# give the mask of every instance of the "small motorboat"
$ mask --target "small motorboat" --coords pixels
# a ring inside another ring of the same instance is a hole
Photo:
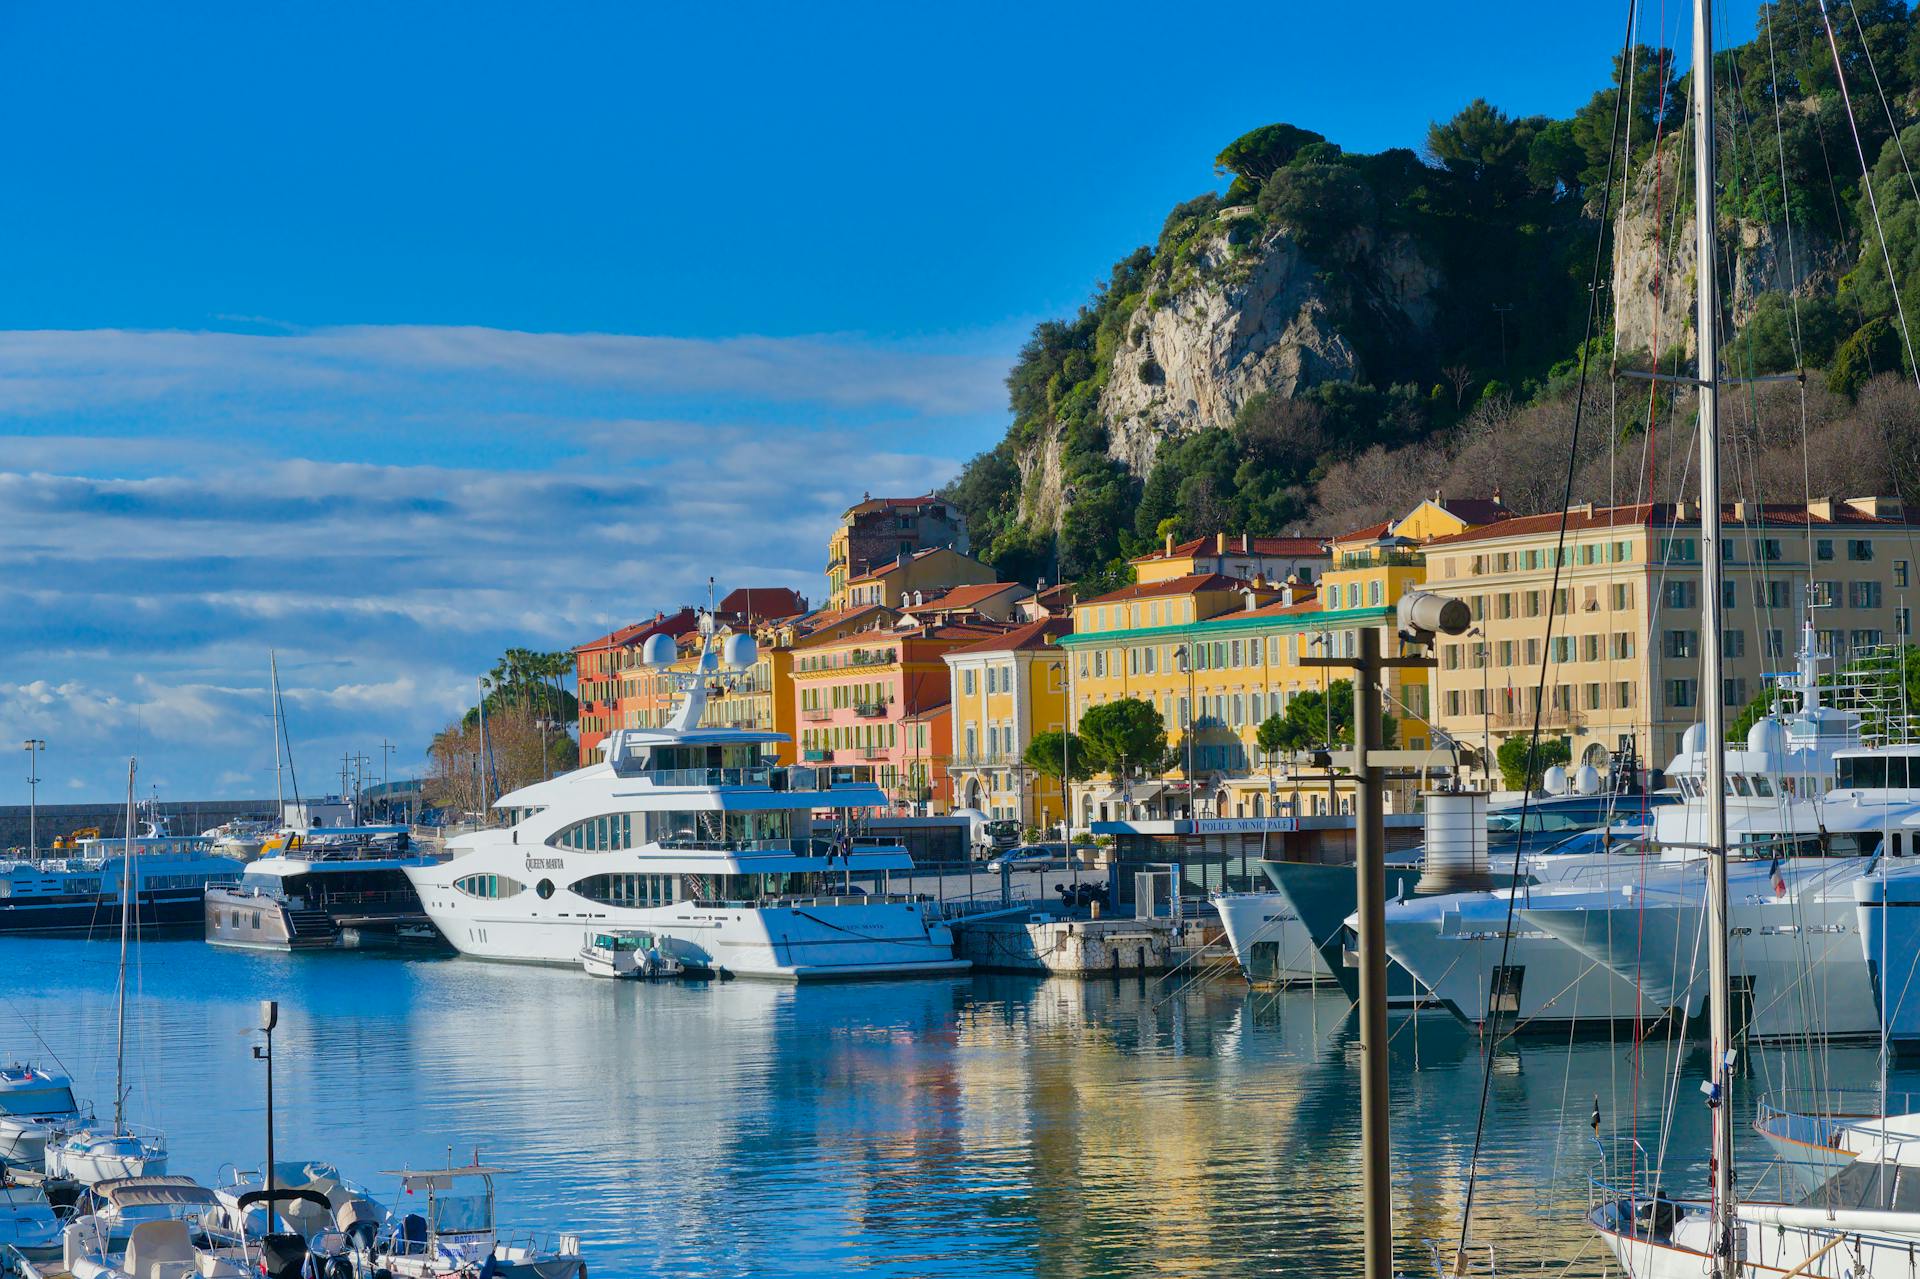
[[[0,1273],[4,1271],[15,1255],[30,1261],[52,1261],[60,1258],[62,1222],[45,1195],[35,1188],[14,1184],[0,1171]]]
[[[0,1067],[0,1164],[36,1172],[44,1169],[47,1146],[62,1134],[91,1122],[75,1100],[70,1080],[66,1076],[45,1071],[27,1063]]]
[[[386,1174],[400,1177],[403,1197],[425,1194],[424,1212],[395,1213],[369,1253],[372,1264],[397,1279],[436,1279],[453,1274],[485,1273],[498,1279],[587,1279],[577,1235],[564,1233],[546,1242],[529,1234],[508,1232],[496,1226],[494,1178],[505,1170],[479,1164],[477,1155],[470,1165],[433,1170],[403,1170]]]
[[[168,1151],[164,1135],[156,1130],[139,1128],[122,1123],[117,1130],[104,1126],[84,1125],[65,1131],[47,1142],[44,1162],[49,1176],[69,1178],[88,1187],[108,1181],[161,1175],[166,1172]]]
[[[590,976],[620,979],[661,979],[681,976],[687,967],[673,951],[671,940],[643,930],[616,929],[589,931],[579,955],[582,968]]]

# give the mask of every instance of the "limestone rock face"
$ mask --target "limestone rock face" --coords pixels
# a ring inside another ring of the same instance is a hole
[[[1176,289],[1147,298],[1132,318],[1100,403],[1111,455],[1144,476],[1164,439],[1231,424],[1240,406],[1261,391],[1291,397],[1323,382],[1358,380],[1366,374],[1347,328],[1349,319],[1362,310],[1376,327],[1422,339],[1431,335],[1440,275],[1403,235],[1376,242],[1371,235],[1351,234],[1330,256],[1342,264],[1330,269],[1310,261],[1286,229],[1269,228],[1247,252],[1233,254],[1226,226],[1194,255],[1193,268]]]

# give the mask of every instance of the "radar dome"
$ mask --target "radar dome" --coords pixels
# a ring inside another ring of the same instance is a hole
[[[1580,795],[1593,795],[1599,792],[1601,785],[1600,772],[1593,765],[1582,765],[1575,772],[1573,778],[1573,790]]]
[[[731,669],[744,669],[753,665],[757,656],[756,642],[751,634],[735,633],[726,636],[722,643],[722,661],[724,666]]]
[[[663,634],[655,634],[646,640],[642,649],[641,659],[644,666],[651,667],[663,667],[672,663],[677,655],[677,647],[673,637]]]
[[[1703,725],[1697,723],[1690,726],[1683,734],[1681,746],[1681,754],[1697,754],[1704,751],[1706,743],[1705,729]]]
[[[1785,729],[1778,721],[1764,718],[1754,723],[1747,736],[1747,746],[1750,751],[1783,754],[1787,750]]]
[[[1544,789],[1551,795],[1562,795],[1568,792],[1568,774],[1566,768],[1560,765],[1555,765],[1546,770],[1543,780]]]

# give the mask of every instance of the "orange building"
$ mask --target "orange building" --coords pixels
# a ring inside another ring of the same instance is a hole
[[[903,629],[869,628],[842,635],[813,635],[796,643],[792,676],[803,761],[865,764],[875,767],[875,778],[901,811],[944,812],[949,791],[946,768],[952,749],[951,683],[944,653],[1001,634],[1007,627],[981,624],[933,625]]]

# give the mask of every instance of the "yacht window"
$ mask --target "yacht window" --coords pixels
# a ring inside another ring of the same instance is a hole
[[[569,885],[570,891],[599,904],[621,908],[634,909],[670,904],[674,899],[672,888],[673,877],[665,875],[627,874],[607,874],[588,877]]]
[[[477,874],[460,877],[454,881],[453,888],[467,895],[485,899],[503,899],[513,896],[524,889],[524,885],[506,876],[491,874]]]
[[[1762,797],[1771,797],[1774,793],[1770,780],[1765,775],[1753,775],[1752,784],[1756,795]]]
[[[1736,774],[1729,777],[1736,794],[1741,797],[1752,797],[1752,791],[1746,775]]]
[[[584,851],[613,851],[635,848],[633,814],[619,813],[590,818],[563,829],[549,839],[550,845]]]
[[[1887,759],[1876,757],[1843,757],[1838,762],[1839,785],[1843,788],[1866,789],[1884,789],[1888,784]]]
[[[16,1115],[36,1115],[71,1114],[77,1109],[70,1088],[59,1085],[49,1085],[36,1088],[11,1089],[0,1093],[0,1113]]]

